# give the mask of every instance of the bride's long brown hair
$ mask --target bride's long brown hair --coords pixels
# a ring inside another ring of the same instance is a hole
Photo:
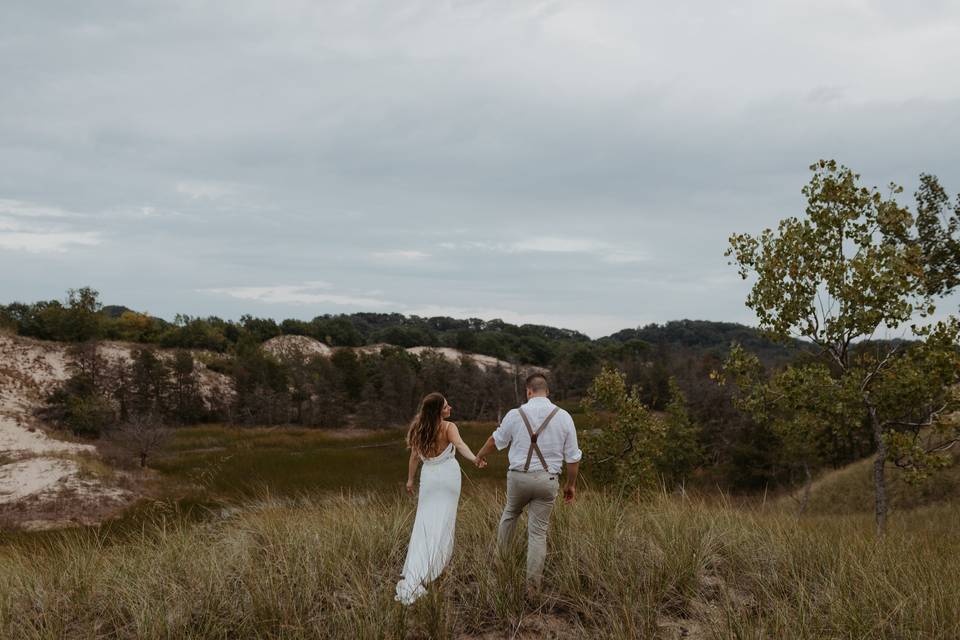
[[[423,457],[429,457],[433,452],[442,421],[442,413],[447,399],[440,393],[434,392],[427,395],[421,401],[419,411],[411,423],[407,433],[406,440],[408,447]]]

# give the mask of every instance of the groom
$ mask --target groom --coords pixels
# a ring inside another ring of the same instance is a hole
[[[539,590],[546,552],[546,538],[550,517],[559,488],[559,476],[562,465],[566,461],[568,477],[563,493],[566,503],[574,501],[579,464],[582,454],[578,446],[574,423],[569,413],[553,404],[548,398],[549,391],[546,379],[542,374],[532,374],[526,380],[526,391],[528,402],[518,409],[511,410],[477,454],[478,467],[495,448],[501,450],[510,446],[506,504],[498,528],[498,545],[502,552],[512,540],[517,520],[524,507],[528,507],[527,579],[530,586]]]

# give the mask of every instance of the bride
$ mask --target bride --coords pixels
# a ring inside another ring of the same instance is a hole
[[[417,467],[423,461],[417,510],[401,578],[396,587],[396,600],[408,605],[426,593],[426,585],[440,575],[452,555],[456,517],[461,485],[460,468],[455,456],[455,448],[467,461],[476,462],[476,457],[462,439],[455,424],[446,420],[452,409],[442,394],[430,393],[421,400],[420,410],[410,426],[406,438],[410,453],[406,491],[412,495]],[[485,460],[477,466],[485,467]]]

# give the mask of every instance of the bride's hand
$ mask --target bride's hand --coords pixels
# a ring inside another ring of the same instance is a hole
[[[476,458],[475,463],[478,469],[483,469],[487,466],[487,462],[485,458]]]
[[[411,495],[415,494],[414,493],[414,484],[412,480],[408,480],[406,484],[406,492]]]

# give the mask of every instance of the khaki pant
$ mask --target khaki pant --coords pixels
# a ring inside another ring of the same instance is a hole
[[[533,472],[508,471],[506,504],[501,518],[498,531],[498,545],[502,553],[508,548],[513,538],[517,520],[524,508],[529,505],[528,514],[527,581],[539,589],[546,553],[546,539],[550,517],[559,489],[558,474],[552,474],[545,471]]]

